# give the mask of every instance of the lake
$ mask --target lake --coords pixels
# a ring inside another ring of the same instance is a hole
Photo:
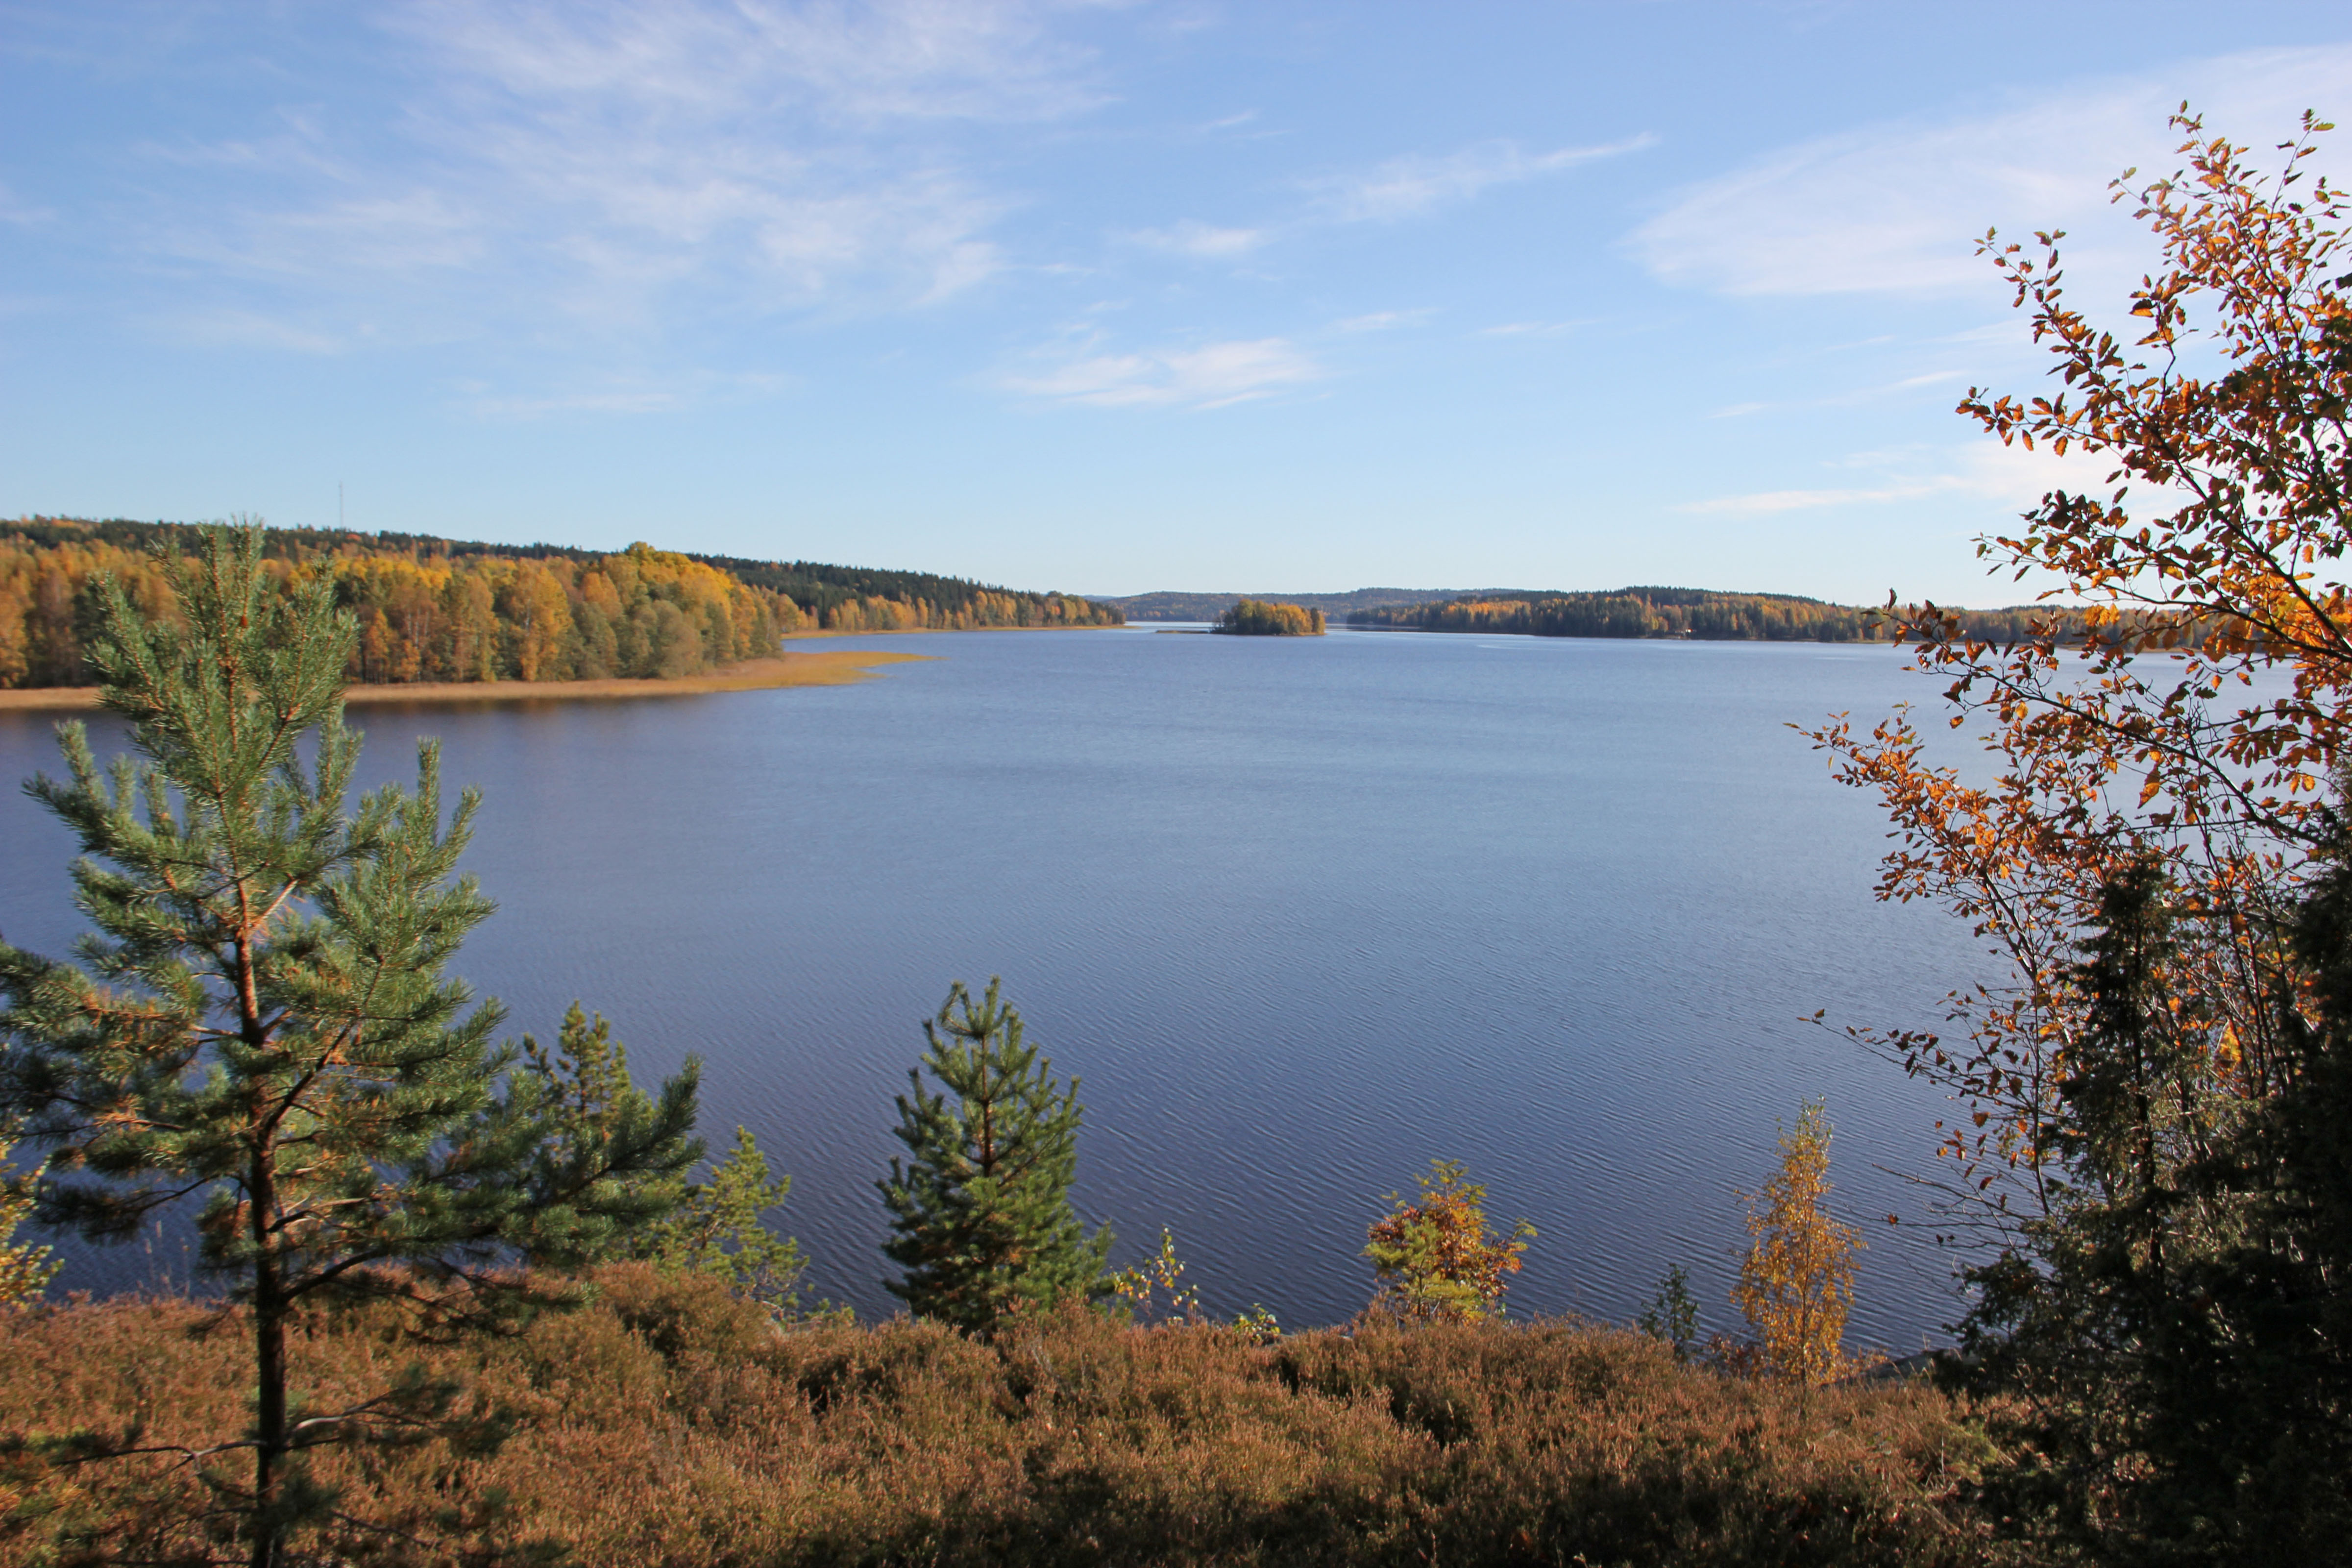
[[[1465,1160],[1503,1223],[1526,1215],[1540,1232],[1510,1296],[1515,1308],[1629,1318],[1671,1263],[1689,1268],[1709,1328],[1737,1326],[1726,1297],[1743,1237],[1737,1195],[1771,1171],[1777,1122],[1814,1094],[1828,1100],[1841,1206],[1864,1228],[1856,1336],[1903,1352],[1958,1316],[1951,1262],[1925,1229],[1884,1223],[1919,1209],[1902,1175],[1927,1168],[1940,1099],[1812,1022],[1933,1026],[1943,996],[1986,963],[1959,921],[1871,898],[1885,827],[1872,799],[1836,786],[1792,723],[1932,699],[1938,689],[1885,647],[1607,641],[1343,632],[1314,640],[1185,636],[1132,627],[1100,631],[930,634],[830,642],[936,656],[865,685],[648,700],[358,710],[369,783],[407,775],[416,735],[440,736],[448,782],[478,784],[487,798],[467,864],[500,905],[454,967],[545,1039],[573,996],[613,1019],[641,1082],[704,1058],[704,1130],[717,1149],[743,1123],[796,1184],[780,1222],[810,1250],[814,1289],[870,1314],[890,1311],[876,1181],[895,1152],[893,1104],[950,979],[1003,986],[1060,1073],[1083,1079],[1079,1209],[1116,1227],[1122,1263],[1152,1247],[1165,1224],[1213,1310],[1268,1305],[1291,1327],[1343,1321],[1368,1299],[1363,1230],[1434,1156]],[[14,791],[0,800],[0,929],[19,944],[62,955],[73,934],[64,831]],[[108,1289],[181,1275],[181,1247],[162,1243],[70,1255],[59,1289]],[[49,716],[0,712],[0,774],[58,768]]]

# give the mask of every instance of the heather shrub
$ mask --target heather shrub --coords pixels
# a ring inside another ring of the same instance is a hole
[[[630,1265],[598,1271],[582,1309],[542,1317],[512,1337],[418,1349],[369,1311],[307,1321],[294,1338],[296,1380],[323,1401],[394,1378],[417,1355],[514,1427],[495,1454],[454,1453],[445,1443],[328,1455],[318,1469],[363,1515],[405,1521],[422,1547],[383,1538],[341,1546],[348,1562],[457,1561],[436,1532],[464,1523],[487,1552],[549,1542],[588,1568],[660,1565],[1217,1563],[1960,1563],[1990,1560],[1963,1494],[1986,1454],[1958,1406],[1926,1386],[1889,1382],[1813,1390],[1809,1410],[1788,1390],[1685,1367],[1654,1340],[1573,1322],[1437,1324],[1290,1334],[1273,1345],[1215,1324],[1135,1327],[1084,1307],[1016,1316],[986,1342],[930,1321],[784,1326],[715,1281]],[[138,1426],[156,1440],[215,1430],[240,1417],[243,1384],[234,1318],[181,1301],[114,1301],[0,1315],[0,1432]],[[0,1561],[28,1561],[77,1520],[85,1562],[163,1559],[196,1538],[184,1516],[201,1492],[163,1458],[67,1473],[16,1449],[0,1461]]]

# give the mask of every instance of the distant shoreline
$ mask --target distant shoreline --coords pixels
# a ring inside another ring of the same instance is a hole
[[[838,686],[878,678],[876,667],[923,659],[926,656],[875,650],[790,651],[772,658],[747,660],[702,674],[671,679],[614,679],[564,681],[429,682],[351,686],[344,695],[348,707],[414,702],[505,702],[524,700],[642,699],[799,687]],[[81,710],[98,708],[97,687],[0,689],[0,710]]]
[[[1027,626],[985,625],[952,627],[919,626],[837,629],[830,628],[804,628],[784,634],[782,640],[787,644],[803,640],[847,637],[958,633],[1102,631],[1118,630],[1139,622],[1039,625]]]

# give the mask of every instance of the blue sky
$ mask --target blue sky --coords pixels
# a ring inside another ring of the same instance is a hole
[[[612,547],[640,538],[675,548],[925,569],[1070,591],[1675,584],[1877,600],[1888,591],[1981,604],[2019,596],[1980,576],[1969,542],[2008,520],[2063,470],[1986,442],[1950,411],[1969,384],[2030,389],[2042,367],[1972,238],[2065,226],[2082,300],[2112,301],[2148,258],[2105,191],[2124,166],[2172,167],[2166,111],[2186,97],[2242,142],[2278,142],[2305,106],[2352,118],[2352,15],[2339,4],[2131,5],[1656,4],[730,3],[0,4],[0,515],[263,516],[277,523],[350,526]]]

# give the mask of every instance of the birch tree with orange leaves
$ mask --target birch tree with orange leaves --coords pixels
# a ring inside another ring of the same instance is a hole
[[[1971,391],[1958,409],[2005,443],[2104,459],[2102,492],[2054,491],[1979,552],[1996,570],[2048,580],[2080,634],[2063,637],[2058,610],[2007,647],[1968,636],[1958,614],[1932,605],[1889,610],[1944,690],[1947,723],[1981,741],[1993,765],[1983,783],[1931,758],[1916,711],[1906,707],[1861,735],[1843,717],[1814,734],[1842,781],[1878,792],[1895,826],[1880,897],[1937,901],[1974,923],[2008,973],[1950,997],[1950,1031],[1855,1031],[1865,1043],[1947,1089],[1960,1107],[1943,1141],[1937,1215],[1978,1245],[1958,1377],[2000,1395],[2002,1457],[1982,1482],[2004,1528],[2103,1562],[2333,1562],[2352,1531],[2352,594],[2343,581],[2352,470],[2352,268],[2344,258],[2347,201],[2310,163],[2328,124],[2309,113],[2272,173],[2182,109],[2183,171],[2116,191],[2157,240],[2162,261],[2130,291],[2130,331],[2101,329],[2069,299],[2056,234],[1982,247],[2028,313],[2060,386],[2035,397]]]
[[[1886,900],[1931,900],[1969,921],[2008,966],[2007,979],[1953,994],[1948,1032],[1858,1031],[1866,1044],[1955,1092],[1963,1110],[1947,1128],[1944,1217],[1985,1240],[2052,1206],[2052,1155],[2068,1113],[2061,1089],[2088,1015],[2077,945],[2110,881],[2142,864],[2162,869],[2179,924],[2168,989],[2196,1001],[2196,1089],[2222,1121],[2279,1089],[2276,994],[2290,979],[2280,931],[2341,754],[2352,682],[2352,605],[2338,566],[2347,545],[2347,398],[2352,395],[2352,315],[2345,302],[2344,195],[2306,166],[2328,124],[2309,114],[2272,174],[2182,110],[2184,172],[2138,185],[2129,171],[2113,187],[2158,241],[2163,263],[2130,291],[2131,331],[2101,329],[2069,299],[2056,232],[2029,248],[1989,234],[1981,245],[2053,357],[2053,394],[2026,396],[1971,390],[1958,409],[2008,445],[2106,458],[2105,492],[2050,491],[2016,531],[1978,542],[1992,571],[2054,579],[2032,633],[2007,646],[1968,637],[1958,613],[1932,604],[1887,608],[1916,646],[1917,668],[1944,679],[1945,721],[1981,737],[1994,776],[1980,783],[1927,757],[1927,721],[1908,705],[1861,733],[1843,715],[1813,734],[1842,782],[1878,793],[1895,829],[1877,891]]]

